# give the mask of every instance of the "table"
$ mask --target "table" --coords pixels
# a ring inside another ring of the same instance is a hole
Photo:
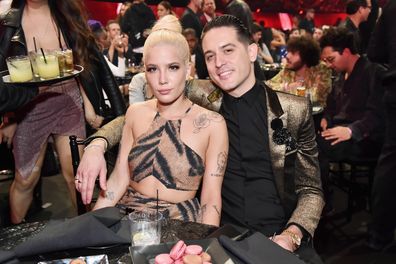
[[[107,254],[110,263],[131,263],[131,259],[129,253],[129,244],[120,244],[107,247],[91,247],[79,249],[67,250],[59,252],[55,252],[20,258],[19,260],[24,263],[36,263],[39,261],[44,261],[68,258],[72,258],[80,256],[85,256]],[[168,220],[163,226],[163,230],[161,240],[162,243],[176,241],[180,239],[185,240],[196,240],[203,239],[210,236],[215,231],[219,229],[217,227],[196,223],[188,222],[184,222],[177,220]],[[41,222],[25,223],[0,229],[0,250],[9,250],[43,230],[46,226],[48,222],[46,221]]]

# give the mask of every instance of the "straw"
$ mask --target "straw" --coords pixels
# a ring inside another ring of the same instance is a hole
[[[37,46],[35,37],[33,37],[34,48],[36,53],[37,53]]]
[[[157,188],[156,193],[156,209],[157,225],[157,235],[159,232],[159,220],[158,222],[159,218],[159,192]]]
[[[40,48],[42,54],[44,59],[44,61],[47,65],[47,62],[44,52],[42,48]]]

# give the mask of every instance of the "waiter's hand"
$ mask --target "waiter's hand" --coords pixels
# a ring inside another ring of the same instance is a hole
[[[17,126],[17,124],[15,123],[10,123],[12,124],[7,124],[3,127],[0,130],[0,143],[4,142],[5,143],[6,143],[8,148],[11,148],[11,146],[13,139]]]

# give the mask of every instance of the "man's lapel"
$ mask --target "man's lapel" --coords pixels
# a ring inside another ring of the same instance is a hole
[[[283,198],[283,192],[280,190],[284,190],[284,169],[286,149],[286,144],[276,144],[273,139],[274,130],[271,126],[272,121],[278,118],[283,122],[283,127],[287,127],[287,113],[283,111],[276,92],[266,86],[265,86],[267,105],[268,139],[273,172],[275,181],[279,191],[279,195]]]

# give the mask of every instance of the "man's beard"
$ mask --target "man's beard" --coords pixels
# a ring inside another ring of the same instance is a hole
[[[301,69],[304,65],[304,64],[301,59],[291,64],[287,63],[289,64],[286,64],[286,69],[293,71],[297,71]]]

